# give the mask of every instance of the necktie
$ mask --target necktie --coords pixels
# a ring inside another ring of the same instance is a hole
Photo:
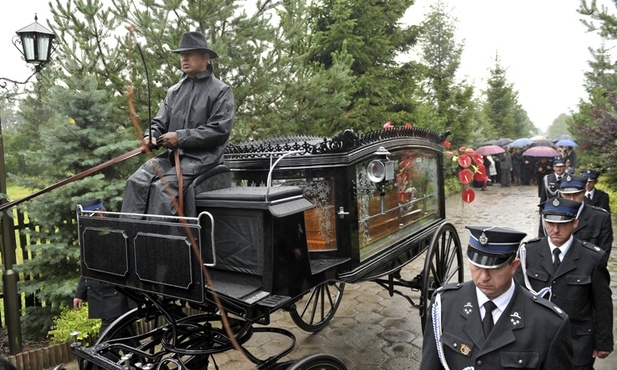
[[[586,197],[587,197],[588,200],[591,200],[591,193],[587,193]]]
[[[554,256],[554,260],[553,265],[556,273],[561,263],[559,256],[561,252],[560,251],[557,247],[553,251]]]
[[[493,310],[497,308],[497,307],[494,302],[493,302],[489,300],[483,306],[485,309],[485,315],[482,323],[485,336],[487,338],[492,329],[494,325],[492,313]]]

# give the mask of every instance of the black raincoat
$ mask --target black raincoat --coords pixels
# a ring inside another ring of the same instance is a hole
[[[184,190],[189,186],[194,178],[220,163],[235,120],[235,101],[231,88],[216,78],[213,73],[212,68],[209,64],[208,69],[191,78],[186,75],[175,85],[169,89],[156,117],[152,121],[151,136],[157,138],[166,132],[176,132],[178,139],[178,149],[180,156]],[[158,156],[145,162],[127,181],[121,212],[144,214],[177,215],[167,191],[177,198],[178,194],[178,182],[172,150],[167,150]],[[186,206],[185,215],[194,217],[194,207]],[[163,182],[156,173],[157,166],[164,177]],[[151,134],[146,131],[145,136]]]

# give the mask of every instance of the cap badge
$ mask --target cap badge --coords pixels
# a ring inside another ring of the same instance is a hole
[[[478,240],[479,240],[479,242],[483,245],[487,245],[488,243],[488,239],[484,232],[482,232],[482,233]]]
[[[552,203],[554,207],[555,206],[556,207],[560,205],[560,203],[558,199],[556,198],[555,198]]]
[[[461,344],[460,351],[460,353],[468,357],[471,352],[471,348],[469,347],[465,344]]]
[[[572,179],[570,175],[567,175],[566,177],[566,181],[570,182],[571,180],[572,182]]]

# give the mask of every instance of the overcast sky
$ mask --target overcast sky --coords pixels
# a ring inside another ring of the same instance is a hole
[[[583,87],[584,77],[583,73],[589,69],[587,64],[590,59],[588,47],[600,45],[600,38],[594,34],[587,33],[577,11],[580,0],[442,0],[457,20],[457,37],[465,42],[460,71],[478,90],[484,90],[497,53],[500,57],[502,67],[507,68],[505,76],[519,94],[519,102],[535,125],[545,131],[561,113],[569,114],[571,109],[575,109],[580,99],[587,98]],[[420,22],[434,0],[417,0],[407,18],[413,24]]]
[[[568,113],[575,108],[581,98],[586,98],[583,87],[583,74],[588,68],[587,63],[590,58],[588,47],[599,45],[599,37],[587,33],[576,10],[580,0],[443,0],[457,19],[457,37],[465,43],[460,72],[480,91],[485,89],[489,70],[494,64],[495,54],[499,53],[503,67],[507,68],[506,77],[519,93],[519,102],[537,127],[545,129],[562,113]],[[0,77],[23,81],[33,72],[23,61],[20,54],[11,42],[15,31],[28,25],[34,21],[34,14],[38,13],[39,23],[45,26],[51,15],[48,9],[48,0],[19,0],[19,6],[8,6],[3,8],[3,19],[0,25]],[[405,17],[407,22],[414,23],[420,22],[434,0],[418,0]],[[609,0],[603,0],[610,4],[610,9],[615,8]]]

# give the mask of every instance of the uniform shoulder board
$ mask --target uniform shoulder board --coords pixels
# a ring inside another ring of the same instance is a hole
[[[568,316],[567,315],[563,310],[553,303],[545,299],[534,296],[533,295],[532,300],[536,303],[546,307],[550,310],[554,312],[564,319]]]
[[[609,212],[605,209],[597,206],[590,205],[591,208],[605,213],[607,213]]]
[[[461,283],[450,283],[452,284],[447,284],[442,286],[437,289],[436,289],[435,293],[442,292],[449,290],[456,290],[461,288],[463,284]]]
[[[581,244],[588,249],[592,250],[597,253],[602,253],[604,252],[601,248],[594,244],[587,241],[581,241]]]

